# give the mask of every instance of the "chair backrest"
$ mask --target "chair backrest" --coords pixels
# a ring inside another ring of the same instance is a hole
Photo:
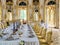
[[[38,28],[36,28],[37,26],[38,25],[34,24],[33,28],[36,29]]]
[[[41,36],[42,34],[42,27],[39,26],[39,32]]]
[[[45,38],[46,36],[47,29],[43,28],[42,31],[42,37]]]
[[[42,26],[41,28],[39,24],[35,24],[34,26],[34,30],[36,33],[40,33],[41,36],[42,34],[42,30],[43,30]]]
[[[34,31],[36,29],[36,25],[34,25],[33,27]]]
[[[46,39],[49,44],[51,43],[52,39],[52,31],[48,31],[50,32],[47,32]]]
[[[37,23],[35,26],[36,26],[36,31],[39,32],[40,31],[40,27]]]

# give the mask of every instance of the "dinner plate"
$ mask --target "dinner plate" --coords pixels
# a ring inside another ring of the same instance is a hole
[[[30,38],[36,37],[32,34],[27,37]]]

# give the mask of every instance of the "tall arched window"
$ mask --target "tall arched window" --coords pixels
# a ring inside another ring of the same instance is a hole
[[[54,17],[55,15],[55,4],[54,6],[55,2],[53,1],[49,1],[47,5],[45,7],[45,18],[46,24],[50,27],[55,27]]]
[[[55,16],[54,12],[54,8],[48,7],[46,9],[46,20],[48,25],[54,27],[54,14]]]
[[[27,6],[26,2],[20,2],[19,5],[19,19],[22,20],[27,20]]]

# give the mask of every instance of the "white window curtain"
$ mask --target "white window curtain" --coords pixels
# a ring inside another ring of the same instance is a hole
[[[9,21],[7,20],[12,21],[12,14],[13,13],[9,12],[8,11],[6,20]]]
[[[9,13],[10,15],[9,19],[11,22],[12,18],[12,13],[11,12]]]
[[[35,12],[34,15],[34,21],[38,21],[38,12]]]
[[[22,20],[26,20],[27,19],[26,10],[20,10],[20,19]]]
[[[47,8],[46,13],[46,20],[49,27],[54,27],[54,10],[49,8]]]

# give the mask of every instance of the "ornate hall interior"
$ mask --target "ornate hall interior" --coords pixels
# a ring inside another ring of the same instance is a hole
[[[60,0],[0,0],[0,45],[60,45]]]

